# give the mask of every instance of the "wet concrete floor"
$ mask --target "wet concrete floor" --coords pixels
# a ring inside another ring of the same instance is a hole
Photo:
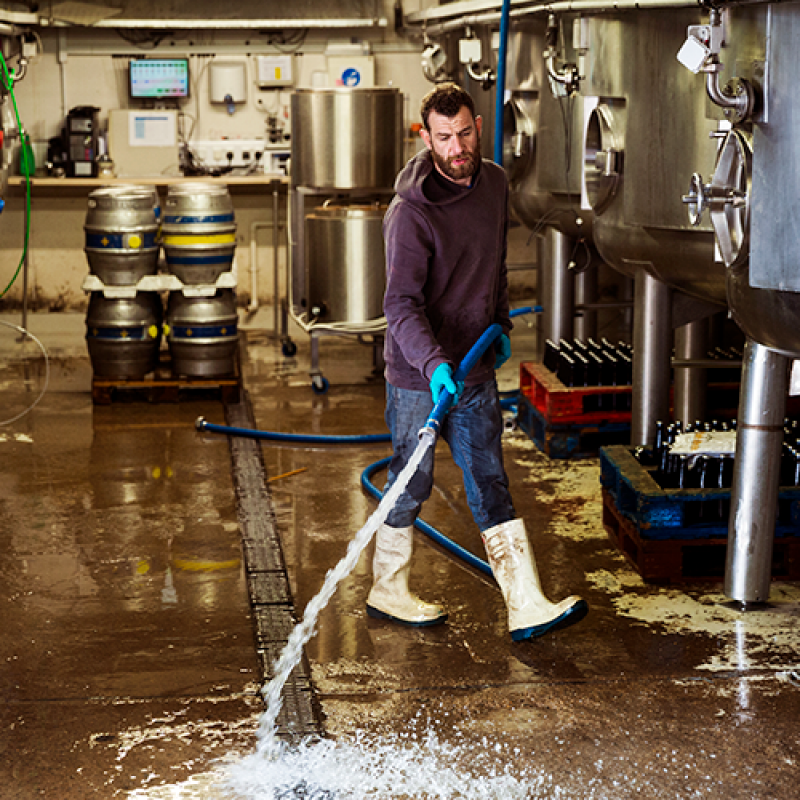
[[[326,608],[306,653],[324,734],[337,741],[382,741],[391,735],[426,742],[467,771],[488,756],[487,769],[524,777],[518,794],[483,791],[480,779],[465,780],[459,793],[435,793],[436,771],[430,772],[430,794],[372,792],[373,797],[794,798],[800,773],[800,585],[774,583],[770,607],[744,615],[728,606],[718,583],[661,587],[645,585],[602,531],[598,460],[554,461],[541,454],[523,432],[508,432],[503,443],[516,508],[527,523],[545,589],[553,598],[580,593],[592,609],[583,623],[528,644],[513,644],[508,636],[502,599],[495,585],[418,534],[411,583],[424,598],[446,602],[451,616],[446,626],[417,631],[371,620],[363,607],[370,584],[371,546]],[[50,352],[50,387],[33,412],[0,431],[0,593],[3,620],[0,661],[0,798],[169,797],[231,797],[222,784],[220,763],[252,751],[260,712],[259,667],[226,437],[194,432],[196,416],[224,423],[224,407],[212,396],[164,406],[135,402],[93,408],[81,323],[51,316],[31,322]],[[259,446],[298,616],[377,504],[359,486],[362,469],[389,454],[388,445],[309,446],[264,443]],[[244,377],[255,420],[262,429],[302,433],[383,433],[383,380],[373,373],[372,350],[349,339],[321,339],[321,365],[331,387],[323,396],[310,391],[307,338],[297,336],[298,356],[288,360],[255,321],[245,326]],[[484,556],[456,469],[440,444],[435,491],[424,512],[425,520],[475,554]],[[44,381],[41,360],[28,345],[29,362],[19,363],[20,344],[0,329],[0,417],[9,418],[35,399]],[[518,325],[512,362],[501,372],[501,389],[517,386],[516,363],[532,355],[530,332]]]

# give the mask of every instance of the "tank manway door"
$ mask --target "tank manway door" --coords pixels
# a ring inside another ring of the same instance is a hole
[[[615,132],[616,125],[613,111],[604,103],[597,106],[592,110],[587,123],[584,147],[584,182],[587,200],[595,214],[602,214],[611,202],[617,190],[621,174],[623,150],[621,142]]]
[[[704,184],[701,176],[696,173],[691,178],[689,192],[682,199],[687,206],[691,223],[696,226],[700,224],[704,210],[708,208],[715,233],[717,245],[722,259],[727,267],[739,266],[748,257],[749,239],[750,194],[752,170],[752,145],[748,136],[738,129],[728,133],[719,151],[715,172],[710,184]]]

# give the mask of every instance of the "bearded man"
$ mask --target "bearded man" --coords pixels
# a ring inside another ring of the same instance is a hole
[[[506,259],[508,220],[508,184],[503,168],[481,157],[480,142],[482,123],[470,94],[454,83],[442,83],[426,95],[421,103],[422,138],[426,148],[410,160],[397,177],[394,197],[384,218],[387,279],[384,307],[387,324],[385,351],[387,392],[386,419],[394,443],[387,488],[393,483],[418,445],[418,435],[444,388],[454,396],[456,402],[442,424],[441,433],[462,472],[468,504],[481,532],[491,566],[505,599],[512,640],[524,641],[580,620],[587,613],[586,601],[574,596],[552,604],[542,591],[523,521],[516,517],[503,464],[501,437],[503,425],[495,372],[511,355]],[[416,627],[443,623],[448,616],[442,606],[422,601],[408,590],[408,578],[413,546],[413,524],[433,486],[434,451],[432,447],[377,533],[372,586],[367,602],[368,615]],[[504,331],[461,384],[453,380],[455,368],[490,324],[498,323]]]

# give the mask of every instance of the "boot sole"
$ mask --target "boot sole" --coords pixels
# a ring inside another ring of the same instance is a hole
[[[588,614],[588,605],[585,600],[580,600],[555,619],[544,624],[516,630],[511,632],[512,641],[520,642],[540,637],[550,632],[568,627],[582,620]]]
[[[383,612],[372,606],[366,605],[367,615],[376,619],[398,623],[410,627],[429,627],[445,623],[448,617],[447,613],[434,619],[419,622],[415,621],[409,621]]]

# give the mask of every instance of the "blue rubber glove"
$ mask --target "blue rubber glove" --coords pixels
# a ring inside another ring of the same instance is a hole
[[[511,345],[509,337],[505,334],[501,334],[495,341],[496,360],[495,358],[494,370],[498,370],[511,356]]]
[[[453,371],[450,365],[446,363],[441,363],[435,370],[430,381],[430,387],[434,403],[438,401],[440,394],[444,388],[453,396],[452,405],[457,403],[463,391],[464,386],[463,382],[456,383],[453,379]]]

